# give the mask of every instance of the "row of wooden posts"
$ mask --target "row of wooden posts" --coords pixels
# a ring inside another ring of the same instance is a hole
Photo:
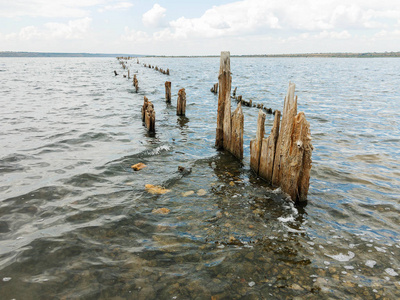
[[[155,132],[155,116],[154,105],[150,102],[146,96],[144,96],[144,102],[142,108],[142,120],[149,132]],[[186,93],[184,88],[182,88],[178,91],[177,106],[177,116],[184,116],[186,112]],[[165,84],[165,95],[166,103],[171,103],[171,82],[167,81]]]
[[[265,106],[263,104],[259,104],[253,103],[254,102],[250,99],[249,101],[244,100],[242,96],[243,95],[236,96],[237,88],[236,86],[231,97],[233,99],[237,101],[235,102],[240,102],[243,106],[252,107],[253,107],[265,110],[265,112],[269,114],[273,114],[274,113],[272,109],[272,108],[263,107]],[[218,83],[215,83],[211,89],[210,91],[215,94],[218,94]]]
[[[143,64],[144,67],[147,67],[155,70],[160,72],[161,73],[166,75],[170,75],[170,70],[168,69],[164,70],[164,69],[158,67],[158,66]]]
[[[269,136],[265,138],[265,122],[266,116],[263,109],[272,114],[272,109],[267,109],[262,106],[257,106],[250,101],[248,106],[260,108],[258,115],[256,137],[250,141],[250,167],[256,174],[274,186],[278,186],[295,201],[306,201],[308,192],[312,159],[311,158],[313,147],[311,143],[310,125],[303,112],[297,113],[297,96],[295,96],[295,83],[290,83],[284,102],[283,113],[278,110],[274,111],[274,122]],[[215,145],[218,150],[226,150],[242,161],[243,157],[244,116],[242,110],[243,100],[241,96],[236,97],[236,87],[231,97],[231,85],[232,79],[230,69],[230,52],[221,52],[218,84],[213,85],[212,92],[218,91],[218,103],[216,137]],[[155,113],[154,106],[145,95],[142,110],[142,120],[149,131],[155,131]],[[177,108],[177,115],[186,115],[186,93],[184,87],[178,91]],[[171,82],[167,81],[165,85],[165,98],[167,103],[171,103]],[[231,111],[231,99],[235,99],[238,104],[233,113]],[[138,90],[136,75],[134,75],[134,87]]]

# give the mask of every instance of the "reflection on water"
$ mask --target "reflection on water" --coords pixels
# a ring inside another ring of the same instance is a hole
[[[140,85],[139,93],[134,93],[131,81],[111,73],[120,66],[115,59],[51,58],[9,59],[0,61],[6,68],[0,75],[1,128],[2,144],[0,159],[0,294],[2,299],[82,298],[87,299],[214,299],[327,298],[394,299],[400,297],[399,174],[399,131],[398,70],[400,61],[393,59],[278,59],[232,58],[233,87],[238,86],[238,94],[274,109],[281,109],[288,81],[294,81],[298,86],[299,106],[310,122],[314,148],[309,201],[302,206],[294,205],[279,189],[275,189],[256,177],[249,169],[249,141],[255,136],[257,109],[245,107],[245,160],[239,163],[228,153],[214,149],[217,96],[208,91],[217,79],[219,58],[143,58],[142,62],[171,69],[170,77],[129,62],[131,73],[136,71]],[[176,103],[165,104],[163,83],[167,80],[172,81],[172,99],[176,99],[179,88],[185,87],[187,95],[186,116],[176,116]],[[144,94],[153,102],[156,110],[156,133],[148,133],[140,120]],[[145,184],[159,185],[171,191],[164,194],[150,194],[144,189]],[[130,166],[139,162],[146,164],[146,169],[136,172]],[[267,114],[266,133],[272,128],[273,117]],[[198,70],[187,79],[187,70]]]

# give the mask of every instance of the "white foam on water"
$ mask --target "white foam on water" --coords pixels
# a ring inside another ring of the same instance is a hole
[[[4,277],[3,280],[3,282],[7,282],[11,280],[13,278],[9,277]]]
[[[150,155],[157,155],[161,153],[163,151],[169,151],[173,148],[170,146],[166,145],[162,145],[158,147],[150,152]]]
[[[376,262],[377,261],[371,260],[367,260],[365,263],[365,265],[371,268],[373,268],[375,266]]]
[[[283,223],[292,222],[296,221],[295,220],[294,216],[292,215],[285,217],[279,217],[278,220]]]
[[[347,255],[340,253],[337,255],[333,255],[325,254],[325,255],[334,259],[338,261],[339,261],[343,262],[348,261],[354,258],[355,256],[354,252],[348,251],[348,255]]]
[[[377,246],[373,247],[379,252],[386,253],[386,250],[384,248],[376,247]]]
[[[386,273],[392,276],[398,276],[399,274],[395,271],[393,270],[395,269],[390,268],[386,268],[385,271]]]

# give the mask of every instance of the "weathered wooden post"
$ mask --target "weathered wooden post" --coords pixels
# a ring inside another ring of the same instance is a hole
[[[211,92],[217,94],[218,92],[218,83],[214,84],[212,88],[211,87]]]
[[[165,95],[166,101],[167,103],[171,103],[171,82],[167,81],[165,83]]]
[[[259,166],[259,175],[270,183],[272,182],[273,169],[276,149],[277,139],[278,141],[280,122],[281,112],[277,110],[275,113],[275,117],[272,129],[270,135],[262,140],[261,152]]]
[[[155,116],[154,105],[150,102],[146,96],[144,96],[144,103],[142,107],[142,120],[149,131],[154,132],[155,130]]]
[[[233,113],[231,117],[231,135],[230,148],[228,149],[234,156],[240,160],[244,159],[243,158],[243,146],[244,120],[244,116],[242,110],[241,104],[239,103],[237,107]]]
[[[130,79],[130,70],[128,68],[128,79]]]
[[[170,72],[168,68],[167,67],[166,75],[170,75]]]
[[[231,110],[231,79],[232,81],[230,70],[230,52],[221,52],[220,63],[219,77],[218,110],[217,117],[216,140],[215,146],[219,149],[224,149],[230,152],[239,159],[243,159],[243,134],[244,118],[240,102],[237,108],[232,115]]]
[[[226,96],[227,92],[230,93],[231,82],[230,65],[230,52],[221,52],[220,61],[220,67],[218,79],[219,81],[218,108],[217,117],[216,140],[216,144],[215,144],[218,149],[224,149],[224,117],[226,102]],[[230,117],[230,111],[229,114]]]
[[[313,147],[311,143],[310,125],[307,121],[303,112],[297,113],[297,95],[295,98],[295,85],[290,82],[286,98],[285,97],[282,121],[280,121],[280,111],[275,111],[275,119],[269,138],[262,138],[264,132],[262,128],[265,120],[265,115],[260,110],[259,115],[257,133],[256,139],[251,142],[251,168],[259,175],[274,185],[281,187],[284,192],[290,195],[292,201],[305,201],[308,193],[311,165],[312,161],[311,158]],[[260,142],[262,137],[261,150],[258,147]],[[257,157],[259,157],[259,161],[257,164]]]
[[[264,127],[266,115],[260,110],[258,115],[257,128],[256,135],[256,139],[250,141],[250,165],[251,169],[255,171],[256,174],[260,173],[259,172],[259,166],[260,162],[261,150],[262,141],[264,137],[265,127]]]
[[[133,79],[133,84],[135,88],[136,92],[138,92],[139,88],[138,81],[135,73]]]
[[[181,89],[180,89],[178,93],[177,106],[177,115],[185,115],[186,107],[186,96],[185,89],[183,88]]]

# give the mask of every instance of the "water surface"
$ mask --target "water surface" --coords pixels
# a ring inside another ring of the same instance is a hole
[[[249,168],[249,143],[255,136],[258,109],[245,107],[244,159],[241,164],[228,153],[214,149],[216,121],[217,97],[209,91],[217,81],[220,58],[141,58],[140,62],[170,69],[171,75],[167,76],[129,60],[130,75],[137,73],[140,89],[138,94],[116,59],[104,58],[0,58],[0,136],[0,298],[5,299],[228,299],[291,299],[297,297],[304,299],[394,299],[400,297],[400,195],[400,92],[400,59],[278,58],[233,58],[231,59],[232,85],[243,98],[281,111],[289,80],[296,83],[299,107],[310,122],[314,148],[308,203],[296,206],[280,190],[270,186],[254,175]],[[144,95],[154,103],[156,113],[156,134],[149,134],[140,121]],[[176,116],[177,91],[186,88],[187,106],[185,118]],[[161,185],[171,192],[155,196],[145,191],[145,184]],[[167,79],[172,82],[172,105],[166,105],[164,97],[164,83]],[[131,166],[140,161],[148,167],[138,172],[132,171]],[[266,133],[272,128],[273,117],[267,114]],[[192,171],[180,173],[177,166],[182,166]],[[169,214],[158,214],[160,207]],[[113,76],[114,69],[121,75]]]

